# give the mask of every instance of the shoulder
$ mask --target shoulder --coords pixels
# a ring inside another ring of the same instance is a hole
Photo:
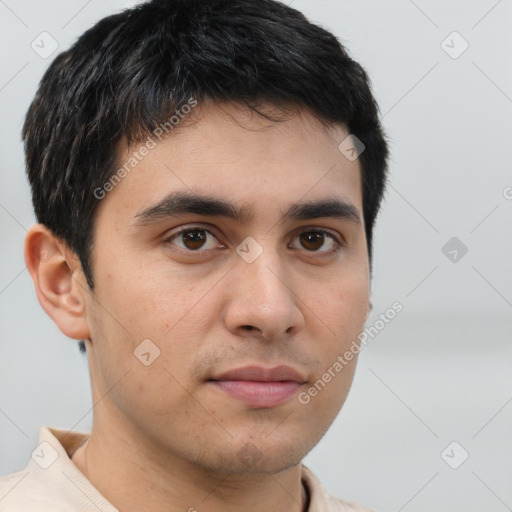
[[[0,477],[0,512],[68,512],[72,510],[89,510],[91,505],[104,512],[117,512],[92,485],[71,461],[67,451],[83,439],[83,433],[60,430],[42,426],[39,432],[38,444],[32,452],[24,469]]]

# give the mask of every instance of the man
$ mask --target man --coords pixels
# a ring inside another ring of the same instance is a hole
[[[28,112],[23,132],[28,171],[38,223],[26,235],[25,258],[41,305],[65,335],[79,341],[87,353],[94,405],[91,434],[41,427],[40,439],[25,470],[0,478],[0,508],[3,512],[63,510],[143,511],[362,511],[363,507],[327,496],[318,480],[301,462],[328,429],[343,404],[352,382],[358,353],[357,341],[370,309],[371,234],[384,190],[388,151],[367,76],[330,33],[308,22],[299,12],[273,0],[170,0],[149,2],[100,21],[50,65]]]

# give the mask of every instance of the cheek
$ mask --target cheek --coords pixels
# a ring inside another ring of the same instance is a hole
[[[355,370],[359,349],[359,342],[358,337],[363,329],[367,316],[369,300],[369,282],[364,271],[352,273],[331,283],[328,287],[324,287],[313,308],[315,314],[310,313],[310,323],[316,327],[312,331],[312,337],[318,341],[315,345],[315,352],[319,361],[311,387],[305,390],[304,403],[310,401],[317,410],[319,415],[323,415],[329,420],[333,418],[345,400],[350,389]]]
[[[308,387],[298,396],[299,402],[309,409],[317,419],[317,428],[321,431],[325,431],[334,419],[345,401],[352,384],[359,352],[359,343],[358,336],[363,329],[367,315],[369,296],[366,279],[351,279],[331,288],[316,305],[315,311],[318,311],[318,318],[314,314],[311,320],[317,327],[317,336],[314,331],[311,336],[319,342],[315,344],[315,351],[319,363]]]
[[[168,413],[179,408],[183,415],[192,414],[198,415],[197,408],[183,389],[193,392],[195,383],[190,381],[189,369],[194,358],[200,349],[202,333],[208,331],[204,311],[193,307],[197,300],[196,294],[189,300],[185,300],[185,296],[170,292],[162,283],[139,279],[129,282],[110,279],[107,296],[100,295],[102,306],[95,302],[92,334],[95,345],[98,396],[109,395],[109,400],[104,402],[104,408],[113,403],[143,429],[145,418],[162,416],[159,421],[170,427],[178,420]]]
[[[207,276],[201,279],[191,278],[190,271],[171,270],[162,262],[135,264],[131,272],[126,264],[105,269],[98,283],[98,298],[102,305],[95,304],[94,333],[97,337],[97,357],[107,390],[130,370],[129,378],[123,380],[128,398],[132,392],[135,403],[144,396],[150,409],[159,403],[168,404],[179,399],[183,392],[178,383],[189,387],[195,385],[190,380],[190,366],[219,316],[217,310],[219,306],[214,285],[219,277]],[[147,368],[135,354],[146,354],[148,350],[138,349],[142,342],[149,346],[149,360],[158,355]]]
[[[98,293],[114,317],[131,335],[134,339],[160,338],[168,331],[178,327],[181,322],[186,320],[208,288],[208,279],[197,281],[186,268],[177,270],[168,261],[146,260],[138,261],[135,257],[133,261],[125,261],[104,271],[98,287]]]
[[[369,283],[367,275],[364,271],[358,272],[348,272],[344,275],[340,273],[340,278],[332,279],[310,296],[311,309],[314,313],[311,322],[323,329],[329,334],[330,345],[336,349],[341,349],[346,343],[350,343],[359,333],[363,329],[369,305]],[[306,300],[306,305],[310,301]]]

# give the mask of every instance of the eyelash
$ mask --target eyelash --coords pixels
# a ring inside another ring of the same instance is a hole
[[[308,233],[320,233],[333,241],[335,245],[334,248],[328,251],[308,251],[307,249],[303,249],[305,253],[314,254],[332,255],[336,254],[345,247],[345,243],[340,241],[333,233],[324,229],[316,228],[309,228],[311,229],[306,229],[298,233],[294,239],[298,238],[301,234]],[[184,233],[196,231],[202,231],[211,235],[217,239],[216,235],[210,230],[200,226],[189,227],[181,228],[177,231],[173,233],[164,240],[164,244],[170,244],[175,239]],[[183,248],[178,246],[179,250],[183,251],[189,254],[200,253],[207,253],[215,249],[199,250],[194,250]]]

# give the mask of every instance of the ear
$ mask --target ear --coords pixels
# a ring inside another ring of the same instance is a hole
[[[90,292],[83,276],[79,259],[66,245],[44,226],[37,223],[28,230],[25,240],[25,262],[28,270],[33,280],[39,302],[48,315],[52,318],[63,334],[74,339],[81,340],[90,339],[90,332],[87,321],[85,303],[86,295]]]

